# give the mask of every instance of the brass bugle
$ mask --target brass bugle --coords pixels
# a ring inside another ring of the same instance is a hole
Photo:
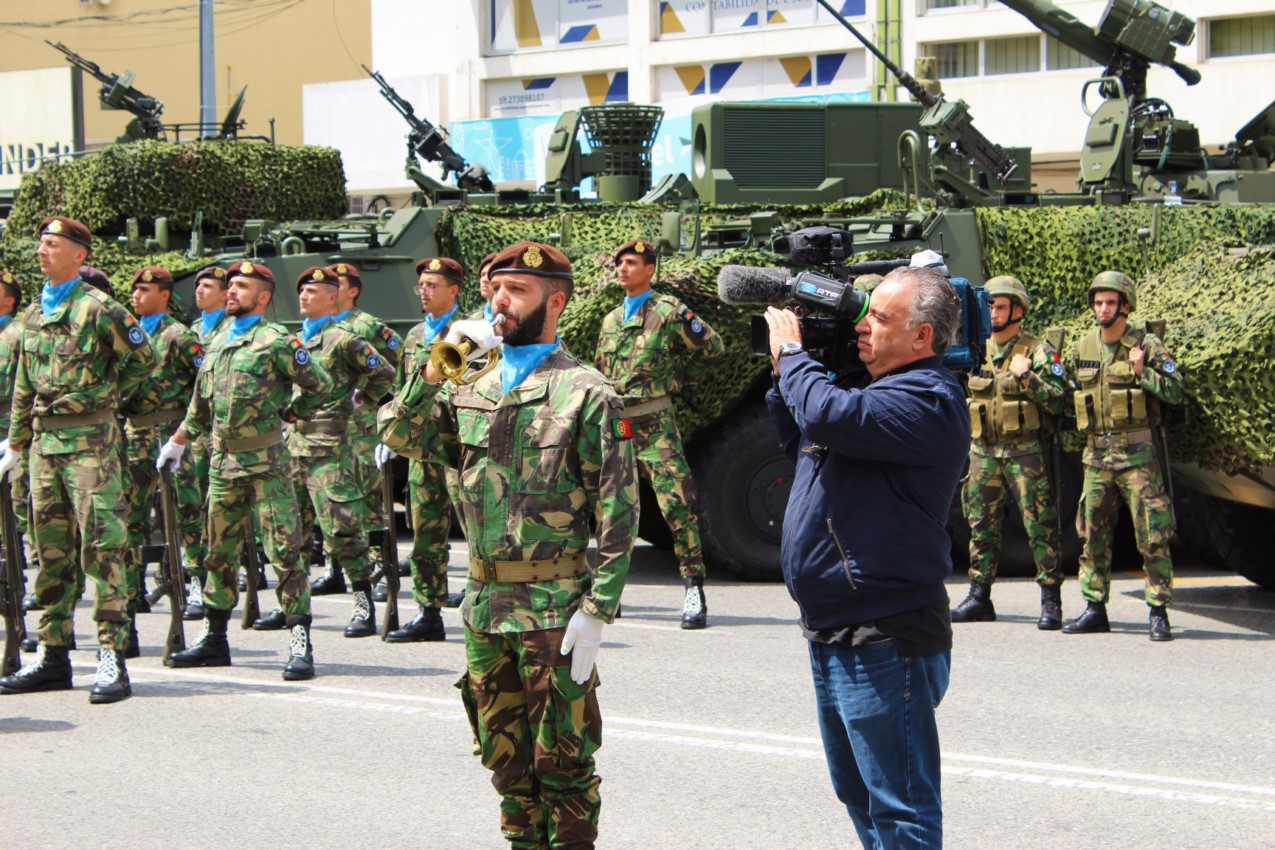
[[[469,356],[476,346],[475,340],[463,336],[458,343],[454,344],[444,341],[432,343],[429,361],[436,371],[446,379],[459,386],[472,384],[493,369],[501,361],[499,346],[486,351],[486,364],[476,368],[469,360]],[[501,314],[495,317],[492,323],[493,328],[503,323],[505,315]]]

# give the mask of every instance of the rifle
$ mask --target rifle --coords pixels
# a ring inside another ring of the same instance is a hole
[[[494,192],[495,187],[482,165],[471,165],[448,144],[442,131],[426,120],[417,116],[412,105],[398,94],[379,72],[375,72],[363,65],[363,69],[378,84],[381,94],[411,127],[408,137],[409,156],[419,156],[427,161],[442,164],[444,180],[453,172],[456,176],[456,182],[459,187],[484,192]]]
[[[917,80],[889,59],[869,40],[864,36],[827,0],[816,0],[897,78],[899,82],[927,110],[921,119],[921,127],[932,134],[942,143],[954,142],[958,148],[1002,182],[1007,181],[1017,169],[1017,163],[1007,155],[1001,146],[992,142],[973,126],[968,107],[963,100],[949,103],[925,89]]]
[[[4,552],[4,569],[0,577],[3,581],[3,592],[0,596],[0,605],[5,621],[5,634],[3,662],[0,666],[0,675],[8,676],[17,672],[20,667],[20,645],[25,636],[24,610],[22,604],[22,591],[25,567],[25,557],[16,527],[10,481],[5,477],[0,483],[0,528]]]
[[[1168,453],[1167,425],[1165,417],[1158,402],[1151,417],[1151,427],[1153,451],[1162,474],[1165,490],[1168,497],[1170,514],[1173,519],[1175,530],[1177,526],[1175,504],[1175,494]],[[1146,323],[1147,330],[1163,342],[1167,323],[1165,319],[1148,319]]]
[[[258,594],[260,574],[261,569],[258,556],[256,539],[254,529],[254,524],[251,519],[245,524],[244,539],[244,547],[246,566],[246,589],[244,597],[244,608],[240,627],[245,630],[250,629],[260,616]]]
[[[1047,473],[1055,507],[1055,523],[1060,559],[1064,527],[1062,513],[1063,498],[1062,481],[1062,461],[1063,451],[1061,434],[1064,416],[1047,416],[1050,426],[1047,433],[1048,444],[1045,456]],[[1049,327],[1045,333],[1045,339],[1061,357],[1066,332],[1064,327]]]
[[[394,509],[394,476],[391,462],[387,459],[381,469],[381,492],[383,509],[386,519],[386,524],[381,544],[384,579],[387,585],[386,607],[383,618],[381,636],[383,641],[387,639],[388,634],[399,629],[398,597],[400,586],[396,524]]]
[[[181,558],[180,537],[177,526],[177,510],[171,470],[166,466],[160,470],[160,485],[161,507],[165,545],[165,553],[163,565],[171,609],[169,628],[162,662],[169,667],[171,655],[186,649],[183,619],[184,611],[187,603]]]
[[[135,116],[126,129],[126,136],[120,140],[162,139],[165,128],[159,118],[164,108],[162,101],[147,95],[132,86],[133,72],[127,71],[123,74],[107,74],[97,65],[71,50],[62,43],[54,43],[46,39],[46,43],[63,53],[72,65],[93,77],[103,84],[99,92],[99,98],[104,109],[123,109]]]

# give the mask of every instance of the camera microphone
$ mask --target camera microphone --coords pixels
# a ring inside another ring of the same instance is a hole
[[[791,270],[773,267],[757,267],[738,265],[724,265],[719,273],[717,285],[719,296],[723,302],[732,305],[759,304],[782,304],[790,299],[792,290],[789,284],[794,275]]]

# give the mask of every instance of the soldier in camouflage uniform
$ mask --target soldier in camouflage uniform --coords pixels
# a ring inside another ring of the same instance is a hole
[[[388,633],[386,641],[395,643],[445,640],[445,630],[439,609],[447,602],[447,575],[452,505],[450,480],[455,478],[454,471],[418,458],[408,458],[408,504],[414,534],[410,560],[414,599],[419,606],[417,614],[399,629]],[[464,278],[463,266],[451,258],[424,258],[417,263],[418,290],[425,319],[408,332],[396,379],[396,390],[401,391],[407,380],[428,364],[433,343],[444,339],[452,323],[459,315],[458,297]],[[381,462],[388,462],[388,456],[382,453]]]
[[[651,485],[661,511],[671,531],[680,572],[685,588],[681,628],[698,629],[707,626],[707,606],[703,587],[705,572],[696,505],[696,492],[676,422],[671,400],[681,387],[685,363],[689,356],[712,361],[724,354],[724,342],[711,327],[677,299],[651,290],[656,258],[655,247],[642,240],[632,240],[619,248],[614,257],[620,282],[626,293],[624,303],[604,317],[593,364],[610,380],[623,401],[634,430],[634,448],[641,474]]]
[[[277,587],[290,633],[289,659],[282,673],[285,680],[311,679],[315,675],[310,637],[310,596],[306,566],[300,559],[301,544],[296,496],[288,473],[289,463],[280,420],[292,423],[313,417],[331,384],[325,372],[311,361],[308,350],[282,326],[262,320],[275,293],[274,275],[261,262],[241,261],[228,268],[227,327],[216,335],[208,349],[185,420],[160,451],[159,467],[179,461],[189,442],[209,433],[212,448],[205,530],[207,580],[204,599],[205,631],[193,647],[169,656],[172,667],[230,666],[231,658],[225,628],[238,598],[237,572],[241,548],[252,535],[255,514],[269,559],[276,573]]]
[[[627,573],[637,515],[637,489],[630,430],[622,404],[603,377],[571,356],[557,339],[557,321],[573,289],[571,266],[563,254],[552,246],[523,242],[506,249],[493,261],[494,306],[504,338],[502,366],[468,386],[443,388],[432,366],[409,376],[402,395],[381,409],[382,442],[408,455],[432,458],[459,470],[462,515],[470,547],[470,575],[461,612],[465,625],[467,671],[459,684],[482,758],[500,795],[502,834],[514,848],[594,848],[600,803],[593,756],[602,738],[595,661],[603,624],[614,619]],[[448,340],[475,339],[477,357],[498,343],[490,324],[469,320],[453,324]],[[596,521],[597,559],[591,570],[585,558],[591,520]]]
[[[1128,505],[1146,576],[1145,599],[1149,607],[1149,637],[1154,641],[1173,640],[1166,606],[1171,602],[1172,568],[1169,547],[1176,526],[1164,478],[1168,458],[1157,456],[1153,429],[1160,427],[1160,403],[1181,404],[1185,398],[1183,379],[1163,342],[1147,330],[1129,328],[1128,316],[1136,307],[1135,283],[1122,272],[1109,271],[1098,274],[1089,288],[1089,300],[1099,329],[1080,340],[1072,365],[1078,388],[1073,397],[1079,430],[1088,434],[1083,458],[1085,472],[1076,526],[1083,545],[1078,579],[1088,607],[1078,619],[1068,622],[1063,631],[1070,634],[1111,631],[1105,606],[1110,594],[1111,538],[1120,498]]]
[[[487,255],[480,261],[478,269],[480,294],[483,300],[483,305],[468,316],[472,319],[481,319],[488,322],[492,321],[494,317],[492,304],[493,290],[490,278],[490,267],[497,254],[494,252]]]
[[[21,323],[13,318],[21,298],[21,288],[18,278],[9,272],[0,269],[0,426],[3,439],[0,443],[0,456],[7,446],[13,391],[21,348]],[[11,474],[15,526],[22,538],[28,564],[35,565],[29,533],[27,503],[29,496],[29,479],[25,452],[18,465]],[[25,651],[36,651],[38,646],[32,638],[21,647]],[[24,603],[24,610],[39,610],[38,600],[30,593],[33,605],[29,607]],[[22,577],[25,586],[25,573]]]
[[[15,383],[8,447],[0,463],[0,475],[7,475],[29,445],[33,510],[31,518],[40,565],[34,589],[44,607],[39,629],[39,651],[34,661],[0,682],[0,693],[18,693],[71,688],[72,674],[67,650],[73,636],[73,612],[78,590],[78,569],[95,583],[97,596],[92,615],[98,626],[99,664],[90,702],[114,702],[132,695],[123,656],[129,632],[125,575],[126,529],[117,419],[123,398],[134,396],[129,403],[138,414],[147,412],[146,399],[140,397],[143,381],[156,364],[155,353],[140,325],[118,302],[81,284],[77,272],[91,248],[91,236],[84,224],[59,216],[46,219],[38,230],[40,268],[48,277],[39,303],[30,304],[23,314],[22,347]],[[79,564],[72,547],[79,536]]]
[[[968,477],[962,492],[964,513],[970,526],[970,589],[967,598],[951,612],[953,622],[995,621],[996,615],[989,593],[997,571],[1005,498],[1011,494],[1022,516],[1037,567],[1036,580],[1041,589],[1041,613],[1036,626],[1044,631],[1062,629],[1061,588],[1063,575],[1059,561],[1058,518],[1042,436],[1048,439],[1065,400],[1065,371],[1057,351],[1049,343],[1021,330],[1020,323],[1030,308],[1030,299],[1022,281],[1002,274],[986,283],[993,330],[981,370],[967,379],[972,435]]]
[[[357,307],[363,285],[358,268],[348,263],[337,263],[327,267],[340,281],[335,319],[348,327],[372,347],[381,361],[388,363],[391,369],[397,366],[402,350],[403,341],[396,332],[378,318]],[[350,419],[350,438],[353,444],[353,464],[365,506],[363,523],[365,533],[380,530],[387,523],[381,503],[380,478],[373,458],[379,442],[376,435],[376,406],[359,400]],[[313,595],[346,593],[345,575],[336,559],[329,556],[324,574],[312,582],[311,589]],[[374,562],[380,557],[379,549],[372,549],[369,554]],[[360,381],[358,387],[361,400],[366,381]]]
[[[228,323],[226,316],[227,276],[225,270],[215,265],[199,270],[196,276],[194,298],[196,306],[201,312],[192,328],[205,351],[213,339]],[[201,530],[198,541],[193,544],[187,543],[183,552],[184,569],[190,576],[186,609],[183,616],[185,620],[203,620],[205,615],[203,604],[203,588],[206,577],[204,561],[206,551]],[[203,510],[207,497],[209,474],[210,441],[207,433],[192,442],[190,448],[191,477],[197,487],[200,507],[199,516],[203,522]]]
[[[355,469],[355,460],[349,434],[355,386],[371,407],[391,392],[395,372],[367,342],[342,321],[336,321],[338,276],[328,268],[310,267],[297,280],[300,311],[303,318],[301,335],[313,363],[327,374],[330,384],[317,411],[308,419],[295,422],[289,430],[287,445],[292,458],[292,472],[301,521],[302,563],[307,563],[316,518],[321,529],[325,548],[335,564],[352,579],[353,613],[344,633],[349,638],[367,637],[376,634],[375,613],[371,598],[368,539],[365,526],[368,509]],[[280,607],[253,626],[260,630],[284,627],[284,613]]]

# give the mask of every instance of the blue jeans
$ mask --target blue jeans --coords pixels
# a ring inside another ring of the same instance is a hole
[[[845,805],[865,850],[934,849],[942,847],[942,823],[940,749],[934,710],[948,689],[951,652],[925,657],[904,657],[892,639],[863,645],[810,643],[811,662],[821,732],[834,790]]]

